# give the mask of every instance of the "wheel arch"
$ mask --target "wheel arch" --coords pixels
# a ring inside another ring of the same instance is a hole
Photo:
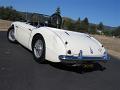
[[[43,34],[37,33],[32,37],[31,47],[32,47],[34,39],[37,37],[40,37],[44,42],[45,45],[45,40],[43,36],[41,35]]]

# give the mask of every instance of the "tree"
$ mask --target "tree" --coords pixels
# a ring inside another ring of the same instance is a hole
[[[81,32],[88,32],[89,26],[89,22],[87,17],[81,22],[80,29],[81,27]]]
[[[4,6],[0,7],[0,18],[5,20],[18,21],[23,19],[21,14],[17,11],[11,6],[3,7]]]
[[[98,29],[102,31],[104,30],[104,26],[102,22],[100,22],[97,28]]]
[[[90,25],[89,29],[89,33],[94,34],[96,34],[97,30],[97,26],[94,24],[95,25]]]
[[[61,11],[59,6],[58,8],[57,8],[55,13],[59,15],[61,15]]]
[[[104,35],[108,36],[112,36],[112,34],[113,30],[105,30],[103,31]]]
[[[87,16],[83,21],[88,25],[89,25],[89,22]]]
[[[112,33],[115,37],[116,36],[120,37],[120,26],[116,28]]]
[[[63,26],[62,24],[63,29],[67,29],[73,31],[74,29],[74,23],[72,19],[68,18],[63,20]]]
[[[78,19],[75,23],[74,25],[75,31],[80,32],[80,26],[81,22],[79,17]]]

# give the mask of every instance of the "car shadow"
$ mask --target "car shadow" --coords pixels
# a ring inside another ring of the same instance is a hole
[[[104,71],[106,68],[102,66],[102,65],[98,63],[94,63],[93,66],[94,67],[85,67],[82,65],[74,66],[61,63],[57,63],[47,62],[48,64],[55,68],[62,70],[73,72],[81,74],[87,73],[95,71]]]
[[[45,62],[41,63],[42,62],[37,62],[36,60],[36,62],[40,64],[48,64],[53,67],[61,70],[73,72],[83,74],[83,73],[87,73],[95,71],[104,71],[106,68],[102,66],[102,65],[98,63],[94,63],[94,67],[90,68],[84,68],[82,65],[74,66],[67,64],[62,63],[58,63],[52,62],[45,60]],[[18,45],[22,46],[22,47],[32,54],[32,52],[22,45],[18,43]]]

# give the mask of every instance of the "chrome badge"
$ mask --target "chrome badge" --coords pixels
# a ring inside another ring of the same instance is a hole
[[[93,54],[93,51],[90,46],[90,53]]]

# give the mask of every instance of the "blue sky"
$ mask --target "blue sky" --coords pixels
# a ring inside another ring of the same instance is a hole
[[[85,18],[86,17],[88,17],[89,21],[93,23],[96,23],[103,22],[103,24],[111,26],[120,26],[120,0],[0,0],[0,6],[12,6],[16,9],[20,11],[37,12],[39,13],[51,15],[54,11],[55,13],[56,8],[59,6],[61,9],[62,16],[66,16],[74,19],[77,20],[79,16],[81,19],[81,20]]]

